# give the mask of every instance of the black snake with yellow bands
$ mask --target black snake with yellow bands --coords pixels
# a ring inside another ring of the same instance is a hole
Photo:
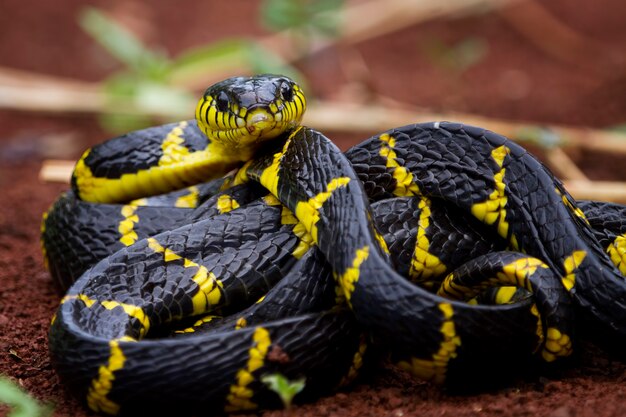
[[[390,350],[392,360],[423,379],[460,384],[490,378],[516,358],[524,364],[532,352],[549,362],[570,355],[575,329],[574,314],[623,347],[626,341],[626,283],[595,237],[604,235],[616,249],[624,227],[617,218],[606,231],[600,214],[589,221],[554,177],[521,147],[498,135],[478,128],[448,123],[417,124],[394,129],[366,141],[343,154],[322,133],[298,125],[306,104],[299,86],[284,77],[262,76],[227,80],[208,89],[197,108],[198,129],[193,121],[132,133],[89,150],[78,163],[73,180],[75,196],[106,203],[140,199],[133,204],[98,204],[83,202],[68,194],[47,214],[43,227],[44,246],[52,271],[62,287],[82,274],[67,292],[50,329],[51,356],[63,380],[94,410],[112,414],[136,411],[206,413],[278,406],[278,399],[262,382],[263,375],[280,374],[291,380],[306,376],[306,387],[298,398],[305,400],[351,381],[363,365],[370,335]],[[217,192],[217,183],[209,183],[198,207],[159,223],[159,209],[141,206],[145,194],[189,185],[189,177],[179,174],[187,168],[198,181],[216,177],[248,160]],[[77,254],[89,254],[91,241],[98,244],[97,226],[108,232],[114,248],[100,251],[106,257],[85,271],[100,255],[70,267],[56,259],[78,242]],[[522,288],[536,296],[495,293],[479,294],[493,285]],[[120,213],[122,218],[106,223],[107,214],[89,218],[90,209]],[[144,211],[153,213],[156,226],[140,226]],[[607,250],[616,260],[621,249]],[[486,253],[507,248],[520,252]],[[492,297],[496,304],[476,304]],[[411,280],[392,269],[393,263]],[[78,220],[88,225],[71,228]]]

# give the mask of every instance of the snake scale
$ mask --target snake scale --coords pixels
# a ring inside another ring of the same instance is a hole
[[[608,203],[575,201],[543,165],[517,144],[490,131],[460,124],[441,122],[407,125],[376,135],[343,153],[319,131],[299,125],[307,103],[300,86],[284,76],[263,75],[228,79],[208,88],[198,104],[195,120],[149,128],[112,139],[85,152],[73,171],[72,190],[61,196],[44,216],[41,238],[46,262],[57,285],[66,292],[51,324],[49,339],[51,358],[64,383],[94,411],[109,414],[208,414],[278,407],[281,399],[263,382],[269,374],[306,382],[296,401],[306,401],[351,383],[381,353],[401,368],[427,380],[459,387],[508,378],[516,365],[559,362],[571,355],[579,332],[593,328],[592,336],[609,341],[619,349],[626,345],[626,285],[622,258],[626,250],[625,207]]]

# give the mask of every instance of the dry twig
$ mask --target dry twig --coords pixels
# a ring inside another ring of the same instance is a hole
[[[427,109],[413,108],[391,108],[387,106],[373,105],[354,105],[342,103],[318,102],[312,105],[306,116],[305,123],[322,130],[331,131],[344,131],[361,132],[368,134],[379,132],[393,127],[423,121],[456,121],[471,125],[480,126],[518,140],[522,140],[525,131],[536,126],[531,122],[519,122],[496,119],[478,115],[452,112],[436,113]],[[587,150],[626,154],[626,134],[582,127],[575,127],[559,125],[548,125],[547,129],[557,136],[559,142],[554,145],[566,147],[572,147]]]
[[[565,185],[568,191],[577,199],[584,199],[610,201],[621,203],[626,203],[626,182],[618,182],[592,181],[586,179],[584,180],[575,180],[565,181]],[[68,183],[75,164],[75,161],[59,160],[45,160],[39,174],[40,180],[49,182]]]
[[[46,182],[69,183],[75,165],[75,161],[65,160],[58,160],[51,159],[47,160],[44,160],[39,173],[39,179]]]
[[[545,155],[546,160],[552,168],[558,177],[564,180],[574,180],[580,182],[581,184],[585,182],[590,183],[589,178],[584,173],[566,153],[561,148],[555,147],[549,150]]]

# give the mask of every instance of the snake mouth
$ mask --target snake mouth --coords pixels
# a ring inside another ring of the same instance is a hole
[[[234,150],[240,150],[246,148],[255,147],[266,141],[277,137],[299,124],[301,118],[293,119],[286,118],[282,107],[276,112],[272,112],[266,108],[257,108],[248,112],[245,117],[238,116],[232,119],[236,126],[223,128],[217,127],[201,126],[205,134],[212,140],[220,143]]]
[[[246,122],[246,130],[252,135],[261,136],[264,130],[270,129],[276,126],[276,121],[274,115],[266,111],[261,109],[251,112],[248,116]]]
[[[300,123],[301,118],[293,119],[286,118],[283,112],[283,108],[279,108],[275,113],[263,108],[251,111],[247,116],[246,121],[246,129],[251,138],[245,142],[262,142],[266,140],[272,139],[291,129]]]

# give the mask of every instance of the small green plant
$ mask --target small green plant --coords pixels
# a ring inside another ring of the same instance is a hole
[[[262,22],[271,29],[276,30],[293,30],[301,33],[302,36],[309,36],[317,34],[325,36],[335,36],[341,24],[341,15],[340,10],[344,4],[344,0],[266,0],[262,3],[261,14]]]
[[[622,133],[626,133],[626,123],[621,123],[623,124],[619,124],[612,127],[609,129],[615,132]]]
[[[459,75],[480,62],[486,55],[488,51],[488,43],[483,39],[475,37],[472,37],[462,40],[453,45],[448,45],[439,39],[431,39],[424,42],[421,45],[422,52],[436,65],[445,70],[453,73]]]
[[[101,124],[110,132],[118,132],[147,126],[154,121],[148,114],[168,115],[183,111],[187,114],[191,114],[193,98],[189,93],[172,85],[169,81],[172,70],[172,63],[164,51],[150,50],[133,34],[106,14],[93,7],[85,7],[79,16],[80,25],[104,50],[125,66],[124,70],[108,78],[103,85],[108,111],[100,117]]]
[[[14,383],[12,381],[5,377],[0,376],[0,404],[8,405],[11,409],[7,417],[46,417],[52,415],[52,409],[48,406],[43,406]]]
[[[261,9],[261,22],[268,28],[275,31],[289,31],[292,45],[302,55],[308,54],[313,41],[317,37],[333,37],[337,35],[342,22],[340,10],[344,4],[344,0],[264,0]]]
[[[150,49],[133,34],[105,13],[94,7],[85,7],[79,17],[80,26],[106,51],[124,65],[124,69],[108,78],[103,85],[107,101],[105,114],[101,116],[101,124],[111,132],[120,132],[143,127],[159,122],[178,120],[192,117],[197,99],[197,95],[189,91],[189,86],[202,85],[203,80],[210,79],[212,73],[221,76],[229,72],[238,73],[243,69],[256,73],[279,73],[290,76],[300,82],[304,81],[302,75],[294,68],[286,64],[253,40],[234,38],[227,39],[188,50],[173,58],[160,49]]]
[[[549,128],[537,126],[528,126],[519,129],[515,137],[518,140],[535,144],[548,149],[560,146],[563,139],[555,132]]]
[[[279,373],[275,373],[262,376],[261,381],[269,387],[270,389],[278,394],[282,401],[285,409],[290,409],[292,405],[293,397],[304,389],[306,380],[304,377],[296,380],[291,381],[283,375]]]

